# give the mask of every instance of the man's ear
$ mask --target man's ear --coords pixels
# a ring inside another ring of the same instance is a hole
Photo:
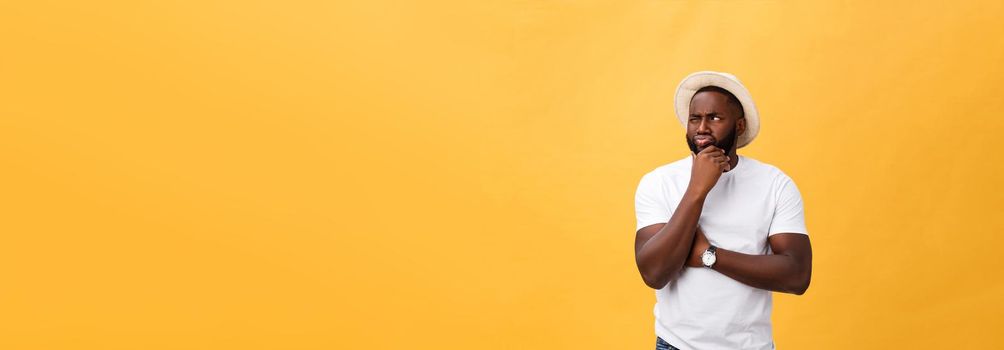
[[[737,137],[741,135],[743,135],[746,130],[746,118],[744,117],[737,120],[736,133]]]

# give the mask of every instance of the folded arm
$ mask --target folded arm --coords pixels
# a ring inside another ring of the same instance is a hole
[[[646,285],[654,289],[661,289],[667,284],[683,269],[693,243],[694,234],[702,209],[706,194],[693,191],[687,191],[668,223],[654,224],[639,229],[636,234],[635,247],[636,264]]]
[[[735,280],[756,288],[799,295],[803,294],[808,288],[811,278],[811,245],[807,235],[795,233],[779,233],[769,236],[768,241],[774,254],[762,255],[753,255],[736,252],[716,247],[716,261],[711,268]],[[705,268],[701,262],[701,255],[710,245],[703,232],[698,229],[687,265],[688,267]]]
[[[697,227],[707,195],[717,182],[723,172],[729,170],[733,164],[723,150],[713,146],[709,146],[693,156],[690,182],[676,209],[666,223],[654,224],[639,229],[636,233],[635,248],[636,264],[646,285],[655,289],[661,289],[684,268],[694,240]]]

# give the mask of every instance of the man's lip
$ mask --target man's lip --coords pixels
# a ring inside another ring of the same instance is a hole
[[[695,145],[699,147],[703,147],[712,144],[713,138],[705,136],[703,137],[695,137],[694,139]]]

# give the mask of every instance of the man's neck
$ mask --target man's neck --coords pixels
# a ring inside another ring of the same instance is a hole
[[[729,155],[728,153],[729,161],[729,169],[735,169],[738,163],[739,157],[736,151],[734,149]]]

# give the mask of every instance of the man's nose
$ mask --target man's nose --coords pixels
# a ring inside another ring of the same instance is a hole
[[[696,130],[698,134],[706,134],[711,132],[709,131],[711,131],[706,122],[706,119],[702,118],[700,121],[698,126]]]

